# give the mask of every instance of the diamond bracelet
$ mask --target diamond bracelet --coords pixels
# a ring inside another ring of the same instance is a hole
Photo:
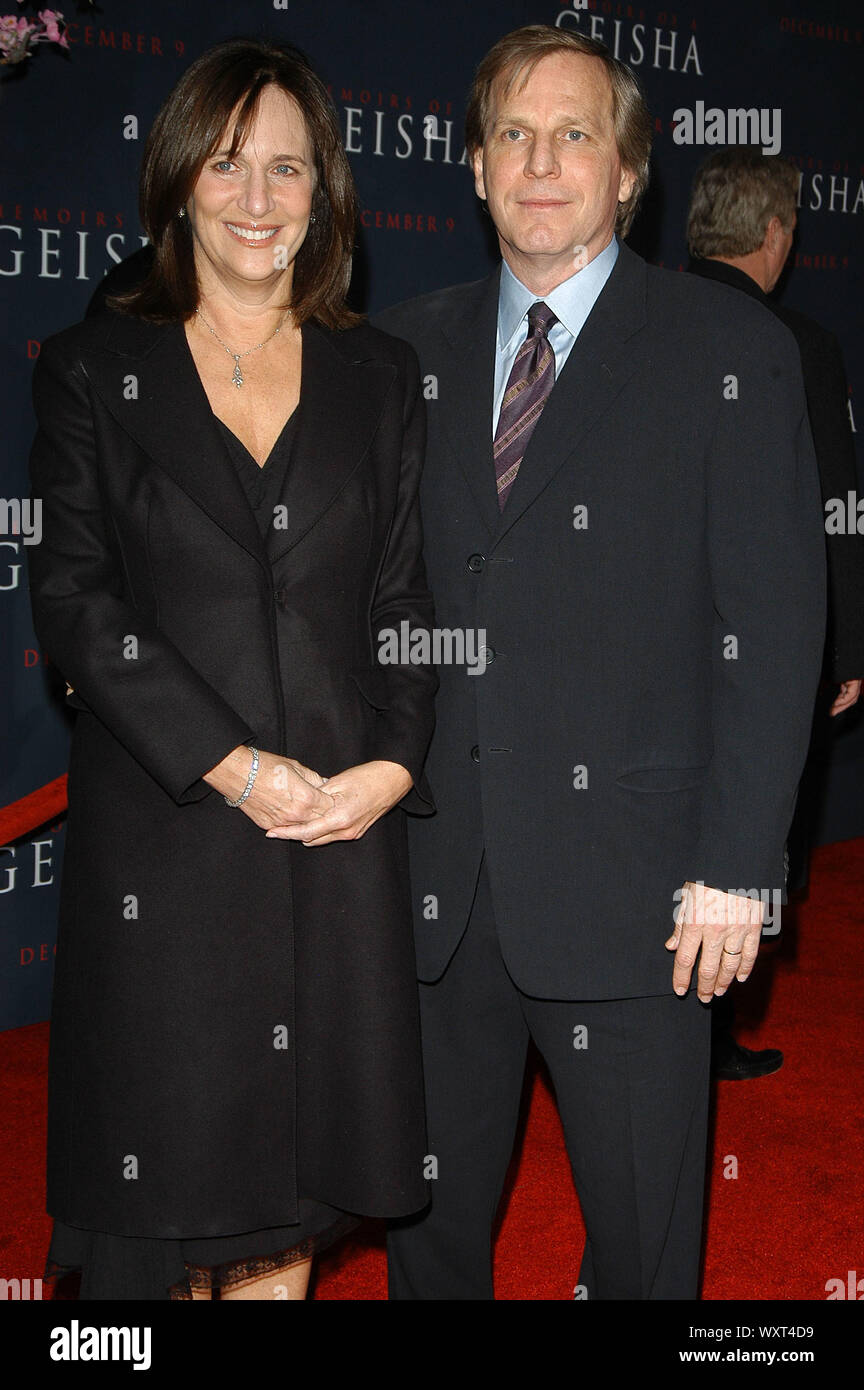
[[[237,807],[243,804],[250,794],[254,784],[258,769],[259,763],[259,753],[257,749],[251,745],[247,745],[252,753],[252,763],[247,781],[246,787],[240,797],[234,800],[230,799],[225,795],[223,799],[229,807]]]

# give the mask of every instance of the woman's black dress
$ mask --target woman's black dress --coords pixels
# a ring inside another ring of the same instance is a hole
[[[192,1299],[192,1289],[210,1289],[216,1298],[220,1290],[234,1288],[262,1276],[275,1274],[309,1258],[358,1225],[361,1218],[300,1194],[299,1201],[300,1221],[294,1225],[199,1239],[169,1239],[120,1236],[80,1229],[55,1220],[44,1279],[52,1282],[73,1270],[81,1270],[80,1300],[146,1299]],[[216,421],[264,537],[268,537],[289,462],[298,413],[296,409],[285,425],[264,465],[260,467],[244,445],[217,416]],[[244,1173],[237,1173],[238,1184],[244,1182]]]

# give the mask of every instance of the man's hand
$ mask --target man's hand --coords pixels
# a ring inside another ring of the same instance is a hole
[[[699,955],[697,990],[699,999],[709,1003],[713,994],[722,995],[734,979],[745,980],[749,975],[759,950],[763,909],[762,901],[688,882],[684,886],[673,935],[665,942],[666,949],[675,951],[673,985],[678,995],[686,994],[696,960]]]
[[[347,769],[327,780],[324,789],[333,802],[332,808],[320,816],[300,824],[283,826],[267,831],[268,837],[297,840],[306,845],[321,846],[335,841],[358,839],[405,795],[413,784],[411,776],[402,765],[388,761],[376,760]]]
[[[862,679],[853,679],[842,683],[830,709],[830,715],[834,716],[853,706],[858,701],[861,691]]]

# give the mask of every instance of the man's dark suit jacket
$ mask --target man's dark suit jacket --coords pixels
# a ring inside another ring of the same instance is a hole
[[[466,926],[485,847],[501,948],[513,980],[526,993],[549,998],[614,998],[671,992],[672,959],[663,944],[672,929],[676,892],[689,879],[727,890],[784,888],[784,844],[806,751],[824,641],[825,567],[820,490],[795,339],[766,309],[727,287],[653,268],[624,245],[535,428],[503,514],[498,509],[492,448],[493,371],[500,272],[396,306],[374,321],[414,345],[421,363],[430,422],[422,494],[427,569],[439,628],[483,628],[493,657],[482,676],[442,665],[435,734],[426,765],[438,814],[409,822],[419,976],[428,982],[441,976]]]
[[[789,328],[798,343],[810,422],[819,471],[823,503],[834,497],[846,500],[848,491],[858,491],[856,461],[847,410],[847,382],[838,338],[805,315],[772,301],[751,277],[738,268],[713,259],[693,259],[687,268],[690,272],[737,288],[763,304]],[[838,682],[864,676],[864,539],[857,535],[832,534],[827,537],[827,563],[829,611],[826,663],[828,677]]]

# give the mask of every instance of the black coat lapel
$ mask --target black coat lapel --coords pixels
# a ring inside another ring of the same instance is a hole
[[[622,244],[613,270],[572,348],[533,433],[503,511],[498,516],[495,537],[496,544],[526,510],[581,443],[588,430],[611,405],[640,361],[630,341],[646,322],[646,266],[642,260]]]
[[[396,376],[396,366],[376,358],[354,342],[355,335],[344,336],[314,323],[304,324],[301,391],[296,433],[279,505],[284,505],[285,528],[275,529],[267,544],[272,563],[298,543],[326,510],[363,459],[380,420],[384,404]]]
[[[269,569],[264,543],[255,518],[221,436],[180,323],[158,325],[118,313],[104,349],[86,353],[86,372],[103,403],[137,444],[178,484],[217,525]]]
[[[256,558],[269,575],[271,562],[293,546],[312,526],[360,462],[372,436],[396,374],[395,365],[376,360],[346,337],[309,322],[303,326],[301,401],[291,461],[282,499],[287,505],[287,526],[269,552],[223,441],[189,350],[182,324],[159,325],[117,314],[104,348],[88,350],[85,362],[88,375],[101,400],[136,443],[230,536]]]
[[[459,317],[441,328],[450,350],[445,374],[439,384],[438,408],[442,413],[451,444],[490,535],[494,533],[499,519],[491,427],[494,390],[494,380],[500,265],[492,275],[476,285],[474,295],[468,305],[461,304]]]

